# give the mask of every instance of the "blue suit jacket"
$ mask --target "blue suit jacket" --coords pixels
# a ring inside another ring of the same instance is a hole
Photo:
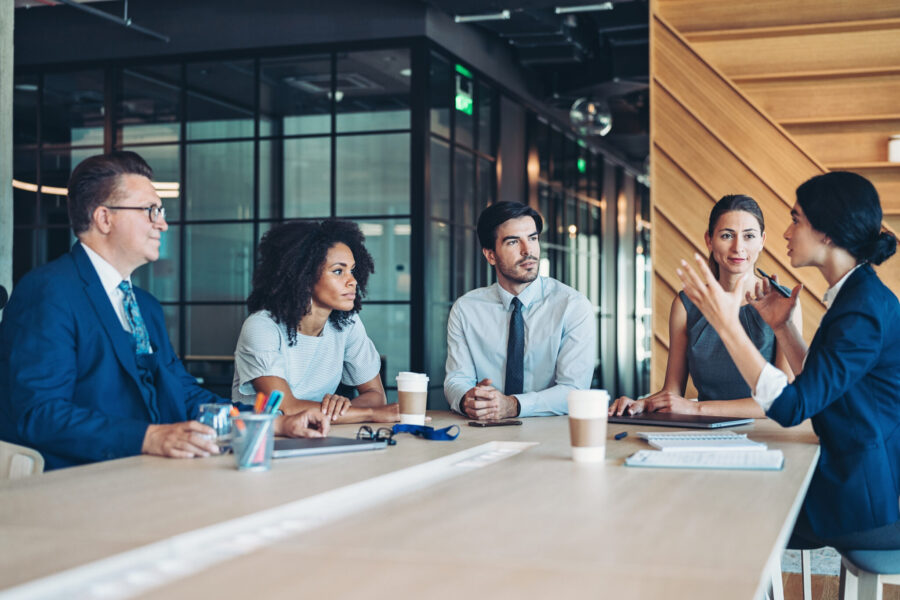
[[[149,333],[150,342],[159,364],[154,374],[158,414],[154,419],[139,387],[139,374],[130,334],[124,330],[94,268],[80,243],[76,243],[70,253],[27,274],[15,288],[0,324],[0,439],[32,447],[41,452],[49,469],[139,454],[147,427],[150,423],[174,423],[196,418],[200,403],[225,401],[200,387],[177,358],[168,337],[160,304],[148,293],[135,287],[134,292]]]
[[[899,520],[898,501],[900,497],[900,306],[896,297],[878,278],[871,266],[864,264],[849,277],[826,313],[811,343],[803,371],[774,402],[767,414],[782,425],[791,426],[810,418],[821,443],[821,455],[803,506],[814,531],[820,537],[829,538],[890,524]]]

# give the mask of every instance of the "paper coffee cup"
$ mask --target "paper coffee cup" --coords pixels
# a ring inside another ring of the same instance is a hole
[[[604,390],[573,390],[568,395],[569,425],[573,460],[577,462],[602,462],[605,458],[605,452],[609,393]]]
[[[399,372],[396,378],[397,383],[400,418],[400,422],[404,424],[424,425],[427,402],[428,384],[429,379],[427,375],[421,373],[407,372]]]

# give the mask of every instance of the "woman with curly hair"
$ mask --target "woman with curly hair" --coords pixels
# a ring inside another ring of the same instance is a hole
[[[276,226],[264,235],[258,249],[258,258],[248,305],[251,314],[243,324],[235,352],[235,373],[232,392],[233,400],[252,404],[257,392],[267,395],[277,389],[284,394],[282,408],[287,414],[318,407],[333,422],[399,421],[397,405],[386,405],[386,396],[379,376],[380,358],[358,315],[369,275],[374,272],[373,259],[364,246],[364,237],[356,223],[330,219],[323,221],[295,221]],[[359,394],[353,401],[334,393],[341,382],[357,387]]]

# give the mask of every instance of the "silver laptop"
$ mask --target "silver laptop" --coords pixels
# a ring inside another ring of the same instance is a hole
[[[274,443],[273,458],[281,458],[310,455],[384,449],[388,443],[384,440],[361,440],[337,437],[326,437],[324,438],[311,438],[277,439]]]
[[[741,418],[691,415],[672,413],[652,412],[633,415],[609,416],[608,423],[679,427],[695,429],[730,427],[754,423],[754,418]]]

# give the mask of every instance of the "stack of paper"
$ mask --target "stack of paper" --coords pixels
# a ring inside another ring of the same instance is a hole
[[[721,432],[689,431],[687,432],[639,432],[637,435],[648,442],[653,447],[663,451],[764,451],[768,448],[765,443],[755,442],[748,439],[746,434],[739,434],[732,432]]]
[[[689,432],[639,432],[637,435],[659,451],[645,450],[637,452],[625,461],[626,466],[643,467],[725,469],[745,469],[778,470],[783,467],[784,458],[781,450],[768,450],[766,444],[752,441],[744,434],[728,432],[687,431]]]
[[[715,452],[699,452],[695,451],[679,452],[666,452],[643,450],[637,452],[626,459],[625,464],[632,467],[690,468],[717,469],[779,470],[783,467],[784,459],[783,454],[780,450]]]

